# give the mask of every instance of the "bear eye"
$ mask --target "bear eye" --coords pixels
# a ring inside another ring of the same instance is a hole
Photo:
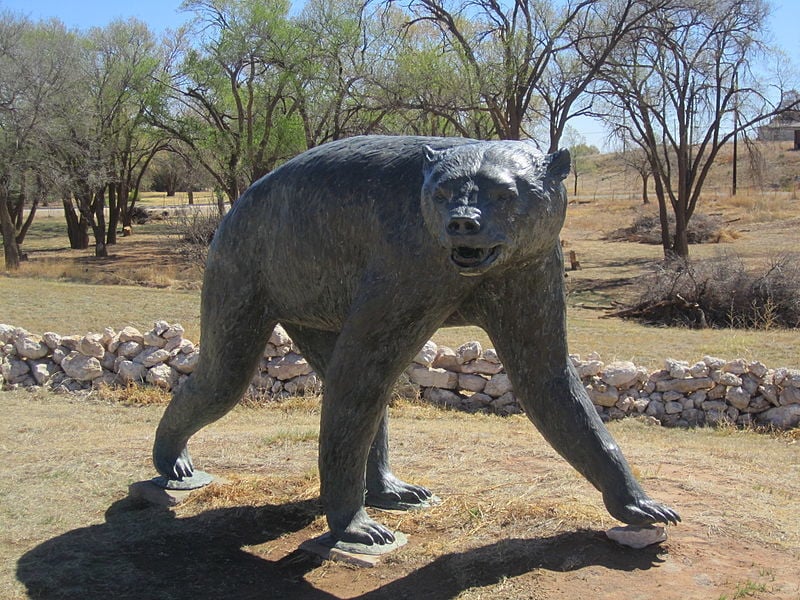
[[[497,197],[498,200],[504,202],[513,202],[517,200],[518,196],[515,190],[511,189],[498,190]]]
[[[433,198],[435,202],[444,203],[449,200],[449,194],[445,190],[441,189],[437,189],[433,194]]]

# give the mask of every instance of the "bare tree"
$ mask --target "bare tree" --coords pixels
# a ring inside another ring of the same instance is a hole
[[[712,2],[689,0],[649,15],[649,25],[609,61],[603,72],[605,110],[599,113],[607,118],[617,136],[635,142],[646,155],[652,175],[662,226],[662,242],[666,256],[688,257],[687,225],[695,211],[708,173],[721,148],[736,135],[789,108],[779,102],[786,91],[778,81],[759,81],[752,67],[754,61],[765,48],[761,41],[768,9],[763,0],[724,0]],[[670,209],[675,217],[675,235],[670,235],[666,218]]]
[[[571,0],[556,2],[541,0],[467,0],[454,4],[441,0],[408,0],[406,6],[410,16],[407,27],[411,28],[420,23],[432,23],[439,31],[444,49],[452,50],[459,58],[470,82],[474,82],[480,110],[489,115],[493,128],[492,135],[504,139],[528,138],[533,120],[544,120],[547,124],[549,150],[556,150],[568,120],[586,112],[588,108],[582,101],[585,92],[617,45],[641,25],[645,17],[668,0]]]

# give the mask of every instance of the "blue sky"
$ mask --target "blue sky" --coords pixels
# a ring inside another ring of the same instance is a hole
[[[7,10],[27,16],[34,20],[56,17],[70,27],[80,29],[106,25],[115,18],[136,17],[147,23],[154,31],[159,32],[178,26],[190,18],[188,13],[180,11],[181,0],[131,0],[127,1],[111,0],[0,0],[0,11]],[[775,45],[782,47],[796,65],[800,67],[800,2],[796,0],[772,0],[772,12],[770,23]],[[585,137],[588,143],[603,147],[604,136],[602,125],[586,118],[575,124],[575,128]]]
[[[82,29],[94,26],[102,26],[119,17],[137,17],[150,25],[153,29],[158,31],[179,25],[187,19],[188,15],[179,9],[182,0],[135,0],[131,1],[109,0],[0,0],[0,9],[6,9],[29,16],[34,20],[56,17],[63,21],[68,26]],[[800,58],[800,3],[796,0],[772,0],[773,14],[771,20],[771,26],[777,41],[787,52]]]

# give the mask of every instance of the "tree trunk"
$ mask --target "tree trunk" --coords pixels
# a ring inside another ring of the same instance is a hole
[[[106,241],[105,215],[104,211],[105,207],[105,190],[103,189],[96,194],[91,205],[94,219],[90,222],[95,240],[95,257],[108,257]]]
[[[688,218],[686,210],[684,206],[679,204],[675,209],[675,234],[672,246],[672,252],[677,256],[681,258],[688,258],[689,254],[688,235]]]
[[[648,184],[649,174],[645,173],[642,173],[642,196],[643,204],[646,205],[650,204],[650,200],[648,194]]]
[[[224,200],[224,195],[222,191],[223,190],[215,189],[214,194],[217,202],[217,206],[220,216],[223,216],[226,212]]]
[[[20,257],[19,248],[16,239],[16,231],[14,225],[8,206],[8,200],[7,187],[3,186],[4,190],[0,190],[0,231],[2,232],[5,266],[6,270],[15,270],[19,269],[20,263]]]
[[[659,210],[659,217],[661,228],[661,234],[662,246],[664,254],[667,259],[671,258],[671,238],[669,228],[669,222],[666,202],[665,191],[660,178],[656,175],[654,178],[655,189]]]
[[[120,209],[124,199],[122,189],[118,195],[116,186],[112,184],[108,187],[109,213],[109,221],[106,230],[105,241],[107,245],[112,245],[117,243],[117,227],[119,223]]]
[[[70,248],[75,249],[87,249],[89,244],[88,229],[88,224],[82,215],[77,212],[71,197],[65,197],[62,200],[67,228],[68,237],[70,242]]]

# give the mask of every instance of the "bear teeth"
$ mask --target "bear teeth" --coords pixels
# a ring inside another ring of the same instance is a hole
[[[472,268],[477,267],[489,262],[495,257],[497,248],[480,248],[464,246],[460,246],[453,249],[451,255],[452,261],[458,266],[464,268]]]

